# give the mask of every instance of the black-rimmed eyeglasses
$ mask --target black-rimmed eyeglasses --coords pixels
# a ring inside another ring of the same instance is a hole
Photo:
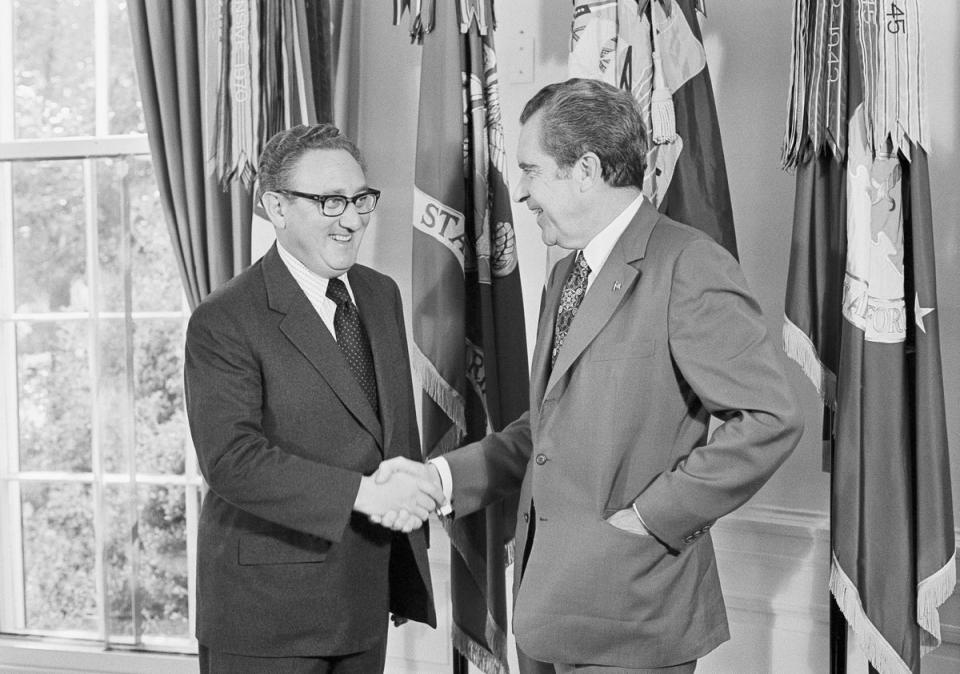
[[[366,214],[371,212],[376,208],[381,192],[375,189],[368,189],[351,196],[332,194],[320,195],[278,188],[275,192],[282,194],[311,200],[317,203],[318,208],[323,215],[329,217],[335,217],[344,213],[348,203],[353,203],[358,214]]]

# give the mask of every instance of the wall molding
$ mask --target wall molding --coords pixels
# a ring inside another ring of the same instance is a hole
[[[772,620],[784,625],[792,625],[816,638],[829,633],[829,514],[823,511],[791,509],[763,504],[749,504],[717,522],[712,528],[730,620],[760,626]],[[960,612],[949,606],[960,607],[960,592],[941,609],[943,646],[933,653],[945,657],[940,651],[956,651],[960,643]],[[960,526],[955,531],[955,538],[960,549]]]

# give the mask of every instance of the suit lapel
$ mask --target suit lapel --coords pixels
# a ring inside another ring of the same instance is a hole
[[[633,289],[640,277],[640,272],[632,263],[644,257],[647,242],[659,216],[657,210],[645,199],[629,225],[614,246],[609,256],[581,302],[545,386],[545,397],[549,396],[557,384],[607,323],[622,301]],[[552,296],[555,316],[563,281],[567,277],[565,272],[562,277],[558,277]],[[553,337],[552,323],[545,352],[549,353]],[[567,271],[572,263],[573,256],[570,256]],[[538,349],[542,342],[538,338]]]
[[[280,330],[314,367],[345,406],[382,447],[383,437],[381,425],[351,370],[336,341],[281,259],[274,245],[263,258],[264,276],[270,308],[285,315],[279,325]]]
[[[538,326],[536,341],[531,369],[531,388],[534,404],[531,409],[539,409],[544,399],[550,374],[550,358],[557,315],[564,281],[568,275],[576,256],[572,253],[556,263],[556,271],[552,278],[552,284],[545,289]]]

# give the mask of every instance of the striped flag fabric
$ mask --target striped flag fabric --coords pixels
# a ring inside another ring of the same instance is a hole
[[[528,370],[523,306],[501,123],[491,0],[461,0],[454,2],[425,3],[411,16],[412,36],[423,44],[413,214],[413,322],[415,364],[423,390],[422,425],[424,455],[434,457],[502,428],[522,414],[528,407]],[[512,559],[517,496],[445,525],[451,540],[451,582],[454,648],[487,674],[507,672],[507,603],[505,571]]]
[[[223,0],[203,3],[198,11],[204,13],[208,27],[205,36],[205,78],[206,96],[214,98],[209,108],[216,110],[216,133],[208,158],[223,185],[237,180],[250,187],[256,178],[256,165],[263,146],[277,131],[297,125],[331,121],[334,83],[332,44],[339,40],[344,1],[314,3],[297,0]]]
[[[917,0],[837,1],[797,0],[794,12],[794,60],[784,158],[785,165],[796,169],[797,186],[783,344],[817,388],[825,405],[825,437],[831,474],[831,592],[871,666],[879,672],[919,672],[922,655],[940,644],[939,606],[953,593],[956,583],[956,556],[939,337],[932,218],[924,120],[923,57]]]
[[[736,257],[737,245],[724,157],[713,91],[698,16],[703,10],[702,2],[687,0],[574,0],[568,75],[598,79],[632,92],[644,114],[650,144],[643,192],[662,213],[708,233]]]

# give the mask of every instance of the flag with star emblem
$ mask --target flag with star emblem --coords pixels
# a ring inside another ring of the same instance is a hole
[[[423,390],[422,420],[423,446],[426,457],[437,456],[506,426],[528,409],[528,370],[523,305],[510,199],[506,181],[506,159],[500,109],[491,0],[459,0],[455,3],[424,3],[411,17],[412,37],[423,44],[413,220],[413,325],[416,367]],[[487,674],[507,672],[507,607],[505,568],[512,561],[517,495],[445,525],[451,540],[451,587],[454,649]]]
[[[850,1],[825,3],[797,0],[794,12],[794,58],[790,113],[784,147],[784,163],[798,172],[783,346],[816,385],[825,405],[824,436],[831,477],[831,593],[871,665],[879,672],[920,672],[920,657],[940,643],[939,607],[953,592],[956,583],[955,544],[938,325],[932,220],[923,110],[922,50],[916,0]]]

